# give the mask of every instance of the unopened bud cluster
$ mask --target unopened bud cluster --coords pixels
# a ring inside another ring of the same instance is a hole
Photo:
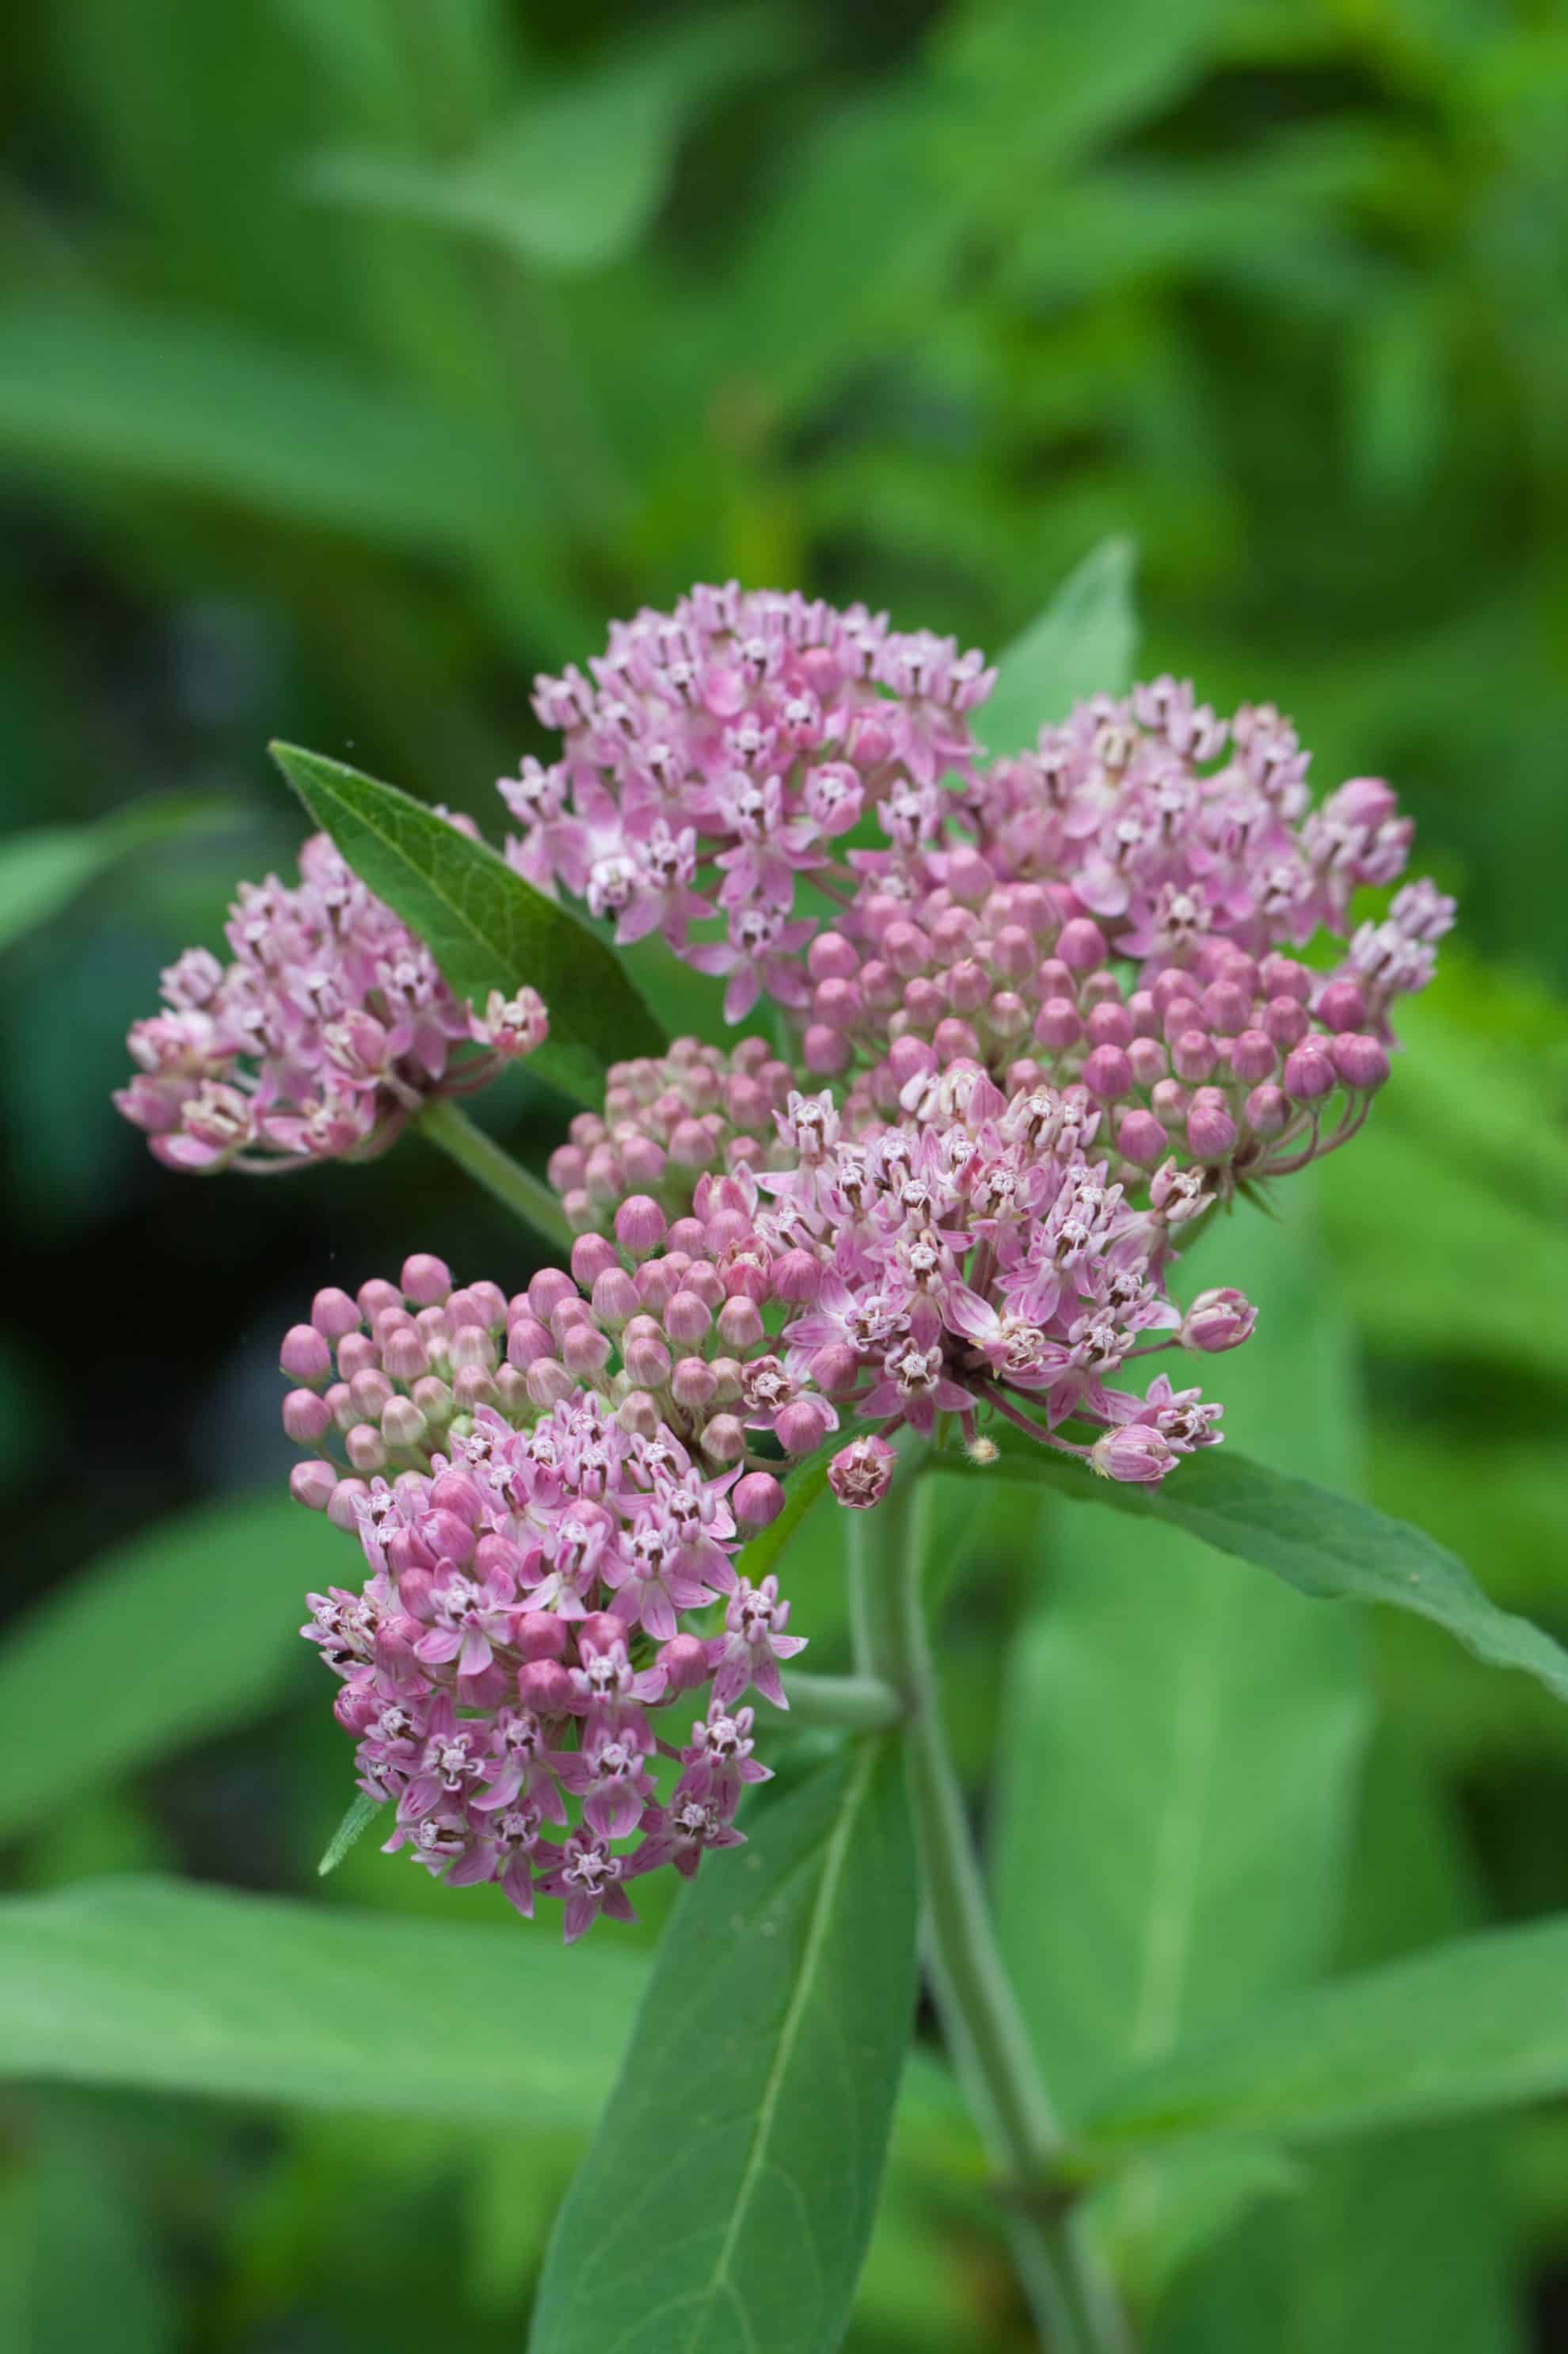
[[[241,884],[226,928],[232,961],[191,948],[161,975],[164,1011],[133,1024],[127,1040],[138,1073],[113,1099],[166,1165],[187,1172],[261,1172],[327,1158],[367,1159],[384,1150],[431,1095],[472,1092],[510,1060],[536,1049],[547,1034],[546,1009],[531,988],[510,999],[494,990],[482,1016],[452,996],[427,948],[357,879],[323,833],[301,846],[299,884]]]
[[[493,1881],[524,1915],[539,1895],[562,1898],[568,1942],[602,1913],[631,1918],[626,1883],[665,1862],[690,1876],[706,1850],[741,1842],[733,1818],[744,1786],[768,1772],[753,1756],[748,1687],[787,1706],[778,1665],[802,1649],[774,1577],[737,1578],[733,1560],[747,1532],[774,1518],[783,1496],[771,1474],[706,1470],[657,1416],[624,1409],[630,1394],[610,1373],[608,1334],[566,1274],[548,1270],[513,1300],[486,1282],[455,1289],[441,1262],[423,1256],[407,1261],[400,1280],[323,1292],[282,1344],[288,1434],[313,1450],[340,1443],[347,1468],[318,1451],[295,1469],[293,1492],[357,1538],[370,1575],[362,1587],[312,1596],[307,1634],[342,1681],[335,1713],[356,1742],[359,1787],[397,1811],[390,1840],[454,1886]],[[653,1712],[677,1702],[699,1712],[683,1747],[659,1735]],[[722,1628],[701,1632],[693,1620],[722,1605]]]

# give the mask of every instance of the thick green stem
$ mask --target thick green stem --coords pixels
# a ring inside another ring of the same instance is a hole
[[[900,1722],[906,1712],[899,1692],[881,1679],[864,1675],[842,1676],[790,1672],[784,1681],[793,1724],[863,1733],[886,1731]]]
[[[500,1147],[450,1099],[433,1097],[418,1114],[415,1125],[429,1140],[438,1145],[485,1189],[546,1238],[568,1252],[574,1237],[557,1199],[550,1188]]]
[[[910,1788],[924,1877],[927,1958],[938,2008],[956,2066],[996,2169],[1012,2190],[1011,2239],[1022,2282],[1044,2345],[1054,2354],[1128,2354],[1129,2333],[1076,2217],[1052,2209],[1048,2188],[1063,2140],[995,1941],[980,1868],[946,1739],[920,1593],[919,1500],[928,1484],[906,1464],[886,1502],[856,1519],[856,1646],[860,1666],[897,1690],[908,1711],[906,1739]]]

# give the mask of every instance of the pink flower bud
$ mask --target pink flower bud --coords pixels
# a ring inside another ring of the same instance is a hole
[[[644,1259],[658,1247],[666,1232],[667,1221],[658,1204],[648,1195],[630,1195],[617,1210],[614,1222],[617,1239],[633,1258]]]
[[[628,1435],[652,1440],[661,1429],[661,1418],[655,1400],[645,1390],[632,1389],[621,1401],[616,1410],[616,1422]]]
[[[313,1511],[323,1511],[327,1510],[340,1479],[334,1465],[323,1460],[300,1462],[291,1469],[289,1482],[290,1492],[293,1500]]]
[[[340,1379],[351,1383],[359,1373],[380,1367],[380,1352],[376,1343],[366,1334],[353,1331],[339,1341],[337,1349],[337,1363]]]
[[[1139,1035],[1134,1038],[1127,1049],[1135,1086],[1143,1089],[1151,1089],[1169,1076],[1169,1057],[1162,1041],[1151,1036]]]
[[[525,1663],[562,1660],[567,1650],[569,1632],[567,1623],[551,1612],[524,1609],[518,1612],[514,1622],[513,1644]]]
[[[662,1645],[657,1654],[657,1664],[663,1670],[665,1677],[665,1700],[670,1700],[705,1682],[708,1677],[707,1647],[704,1641],[691,1635],[678,1634]]]
[[[815,1299],[820,1289],[823,1272],[821,1262],[809,1250],[792,1249],[783,1253],[774,1261],[772,1272],[774,1294],[779,1299],[791,1305],[808,1304]]]
[[[1367,1017],[1365,998],[1359,983],[1354,979],[1342,978],[1330,981],[1319,992],[1314,1009],[1318,1020],[1329,1032],[1360,1032],[1364,1026]]]
[[[1186,1124],[1186,1137],[1189,1149],[1195,1160],[1206,1162],[1224,1161],[1234,1152],[1238,1138],[1236,1125],[1223,1099],[1217,1101],[1194,1102]]]
[[[1171,1046],[1171,1062],[1174,1072],[1181,1080],[1190,1084],[1204,1082],[1212,1076],[1218,1061],[1218,1050],[1213,1040],[1205,1030],[1190,1028],[1178,1034]]]
[[[1076,1006],[1069,997],[1056,996],[1046,1001],[1036,1018],[1033,1029],[1034,1039],[1050,1052],[1062,1052],[1076,1042],[1083,1031]]]
[[[1207,1289],[1196,1297],[1183,1320],[1179,1335],[1182,1347],[1205,1352],[1220,1352],[1239,1345],[1250,1338],[1256,1325],[1256,1310],[1240,1291],[1227,1288]]]
[[[640,1335],[636,1338],[623,1337],[623,1360],[629,1379],[639,1388],[655,1390],[663,1386],[669,1379],[673,1362],[669,1349],[662,1341]]]
[[[1245,1099],[1245,1115],[1248,1127],[1255,1136],[1266,1140],[1278,1137],[1288,1125],[1291,1116],[1291,1106],[1282,1088],[1276,1085],[1262,1085],[1254,1088]]]
[[[428,1435],[428,1427],[424,1415],[408,1396],[394,1395],[381,1413],[380,1425],[383,1437],[391,1447],[405,1449],[422,1446]]]
[[[662,1320],[663,1328],[672,1341],[685,1350],[703,1343],[713,1324],[712,1314],[702,1299],[690,1290],[681,1289],[674,1294],[664,1311]]]
[[[835,1426],[838,1418],[828,1400],[809,1393],[779,1409],[772,1426],[781,1447],[790,1455],[800,1457],[811,1453]]]
[[[717,1318],[716,1331],[720,1344],[727,1352],[743,1354],[758,1345],[763,1338],[764,1327],[759,1309],[755,1300],[741,1292],[726,1299]]]
[[[344,1447],[348,1458],[355,1470],[362,1474],[372,1474],[384,1469],[387,1460],[386,1446],[378,1428],[363,1422],[352,1426],[345,1435]]]
[[[1161,1122],[1150,1111],[1135,1108],[1123,1116],[1117,1135],[1118,1150],[1124,1158],[1143,1168],[1153,1168],[1167,1150],[1166,1133]]]
[[[1278,1063],[1276,1044],[1266,1032],[1258,1029],[1245,1029],[1233,1038],[1229,1054],[1230,1067],[1236,1080],[1250,1086],[1271,1077]]]
[[[1099,1475],[1123,1483],[1151,1484],[1162,1479],[1177,1459],[1168,1441],[1153,1427],[1134,1423],[1109,1430],[1092,1445],[1089,1458],[1092,1469]]]
[[[406,1385],[411,1385],[429,1373],[430,1361],[426,1348],[418,1331],[410,1327],[389,1332],[383,1345],[383,1362],[386,1372],[393,1379]]]
[[[831,1077],[839,1076],[848,1068],[853,1051],[851,1040],[839,1029],[820,1021],[808,1025],[802,1039],[801,1054],[804,1069],[813,1076]]]
[[[1336,1075],[1326,1047],[1314,1038],[1293,1050],[1287,1057],[1283,1074],[1283,1083],[1287,1094],[1297,1102],[1316,1102],[1330,1095],[1336,1086]]]
[[[327,1339],[313,1324],[296,1324],[286,1333],[280,1351],[280,1365],[284,1374],[293,1382],[314,1385],[325,1383],[332,1376],[333,1356]]]
[[[1107,955],[1107,945],[1098,925],[1089,918],[1076,917],[1065,924],[1055,948],[1056,956],[1073,973],[1085,973],[1104,963]]]
[[[701,1443],[705,1452],[714,1460],[722,1464],[737,1462],[745,1456],[747,1441],[745,1428],[738,1418],[729,1413],[712,1416],[703,1432]]]
[[[625,1643],[627,1631],[624,1622],[608,1611],[590,1614],[577,1623],[576,1631],[579,1656],[583,1659],[604,1655]]]
[[[577,1298],[577,1287],[566,1271],[554,1267],[546,1267],[536,1272],[530,1281],[525,1297],[528,1310],[538,1321],[547,1327],[555,1310],[566,1301]]]
[[[732,1491],[730,1500],[736,1519],[740,1525],[748,1529],[761,1529],[770,1524],[784,1508],[785,1491],[777,1478],[766,1473],[752,1473],[745,1476]]]
[[[671,1394],[676,1404],[685,1412],[700,1418],[713,1402],[716,1385],[711,1368],[702,1358],[688,1355],[674,1363],[670,1381]]]
[[[1206,1027],[1220,1036],[1234,1036],[1245,1028],[1250,1019],[1252,1008],[1251,998],[1228,981],[1215,981],[1204,990],[1202,1002],[1203,1018]]]
[[[1388,1054],[1381,1043],[1372,1035],[1346,1033],[1334,1037],[1330,1051],[1334,1066],[1345,1087],[1368,1094],[1380,1088],[1391,1076]]]
[[[838,1502],[853,1510],[866,1510],[883,1501],[891,1488],[896,1458],[893,1446],[875,1435],[855,1438],[832,1458],[828,1469],[828,1484]]]
[[[570,1262],[573,1278],[582,1290],[591,1293],[597,1282],[608,1272],[623,1275],[618,1254],[607,1236],[595,1233],[578,1235],[572,1247]]]
[[[1105,1102],[1111,1102],[1131,1092],[1133,1082],[1132,1069],[1127,1053],[1118,1045],[1107,1044],[1095,1048],[1084,1065],[1083,1081],[1092,1094]]]
[[[544,1659],[529,1661],[517,1671],[517,1693],[522,1705],[543,1717],[560,1715],[569,1711],[575,1697],[571,1678],[567,1669],[556,1659]]]
[[[399,1282],[404,1298],[418,1306],[440,1306],[447,1300],[453,1288],[450,1271],[440,1258],[426,1254],[415,1254],[405,1259]]]
[[[362,1320],[358,1305],[344,1292],[333,1287],[317,1291],[313,1302],[311,1321],[315,1330],[329,1341],[336,1341],[359,1329]]]
[[[397,1288],[384,1278],[372,1278],[361,1286],[357,1294],[358,1308],[366,1321],[373,1321],[376,1315],[387,1308],[403,1306],[402,1296]]]

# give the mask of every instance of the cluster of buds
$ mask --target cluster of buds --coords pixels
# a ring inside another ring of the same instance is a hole
[[[384,1150],[431,1095],[469,1093],[489,1082],[505,1062],[535,1050],[548,1033],[546,1008],[531,988],[509,1000],[497,989],[480,1016],[448,990],[428,949],[355,876],[324,833],[302,845],[298,885],[241,884],[226,928],[233,960],[226,965],[208,950],[191,948],[161,975],[164,1012],[133,1024],[127,1039],[137,1074],[114,1097],[118,1109],[148,1134],[153,1152],[170,1168],[204,1174],[228,1168],[259,1174],[324,1159],[367,1159]]]
[[[762,1037],[747,1037],[728,1053],[693,1038],[677,1039],[667,1055],[615,1065],[609,1072],[603,1114],[582,1112],[571,1120],[567,1141],[551,1156],[547,1172],[575,1232],[608,1224],[612,1212],[632,1193],[652,1195],[672,1217],[690,1209],[695,1180],[707,1171],[763,1163],[778,1150],[776,1114],[784,1108],[795,1082],[790,1069]]]
[[[835,896],[850,877],[836,849],[873,812],[893,839],[949,801],[938,779],[976,776],[969,716],[989,695],[996,673],[948,639],[891,631],[885,617],[776,591],[744,594],[735,586],[694,588],[669,616],[648,610],[611,630],[606,652],[580,671],[537,681],[534,704],[543,724],[564,736],[562,758],[546,768],[530,758],[499,790],[524,830],[507,854],[530,882],[584,898],[595,917],[613,917],[620,943],[660,933],[671,950],[697,970],[726,978],[726,1020],[741,1022],[763,992],[783,1006],[803,1008],[810,992],[800,953],[816,928],[797,899],[805,879]]]
[[[306,1633],[341,1681],[335,1714],[356,1742],[360,1788],[397,1812],[388,1850],[402,1849],[454,1886],[493,1881],[525,1916],[538,1895],[562,1898],[568,1943],[602,1914],[631,1918],[627,1882],[665,1863],[690,1876],[706,1850],[740,1843],[733,1818],[744,1787],[768,1775],[754,1756],[748,1688],[786,1707],[778,1665],[802,1649],[774,1577],[737,1578],[733,1559],[747,1532],[774,1518],[783,1496],[770,1473],[705,1472],[675,1434],[643,1413],[617,1411],[603,1363],[569,1374],[577,1331],[602,1333],[568,1276],[547,1270],[512,1302],[487,1282],[455,1289],[441,1262],[418,1256],[390,1282],[323,1292],[282,1344],[286,1429],[314,1450],[341,1430],[347,1469],[318,1451],[295,1469],[293,1492],[358,1539],[369,1574],[362,1588],[312,1596]],[[684,1746],[662,1737],[654,1712],[676,1702],[699,1711]]]

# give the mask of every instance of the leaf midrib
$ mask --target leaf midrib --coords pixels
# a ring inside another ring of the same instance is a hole
[[[821,1882],[812,1904],[800,1970],[780,2027],[775,2056],[758,2105],[758,2117],[726,2231],[719,2249],[706,2295],[708,2300],[726,2292],[744,2317],[744,2302],[728,2269],[761,2169],[777,2104],[800,2031],[805,2006],[812,1989],[857,1816],[879,1758],[881,1741],[867,1741],[848,1786],[825,1850]],[[695,2354],[705,2323],[701,2315],[686,2342],[686,2354]]]

